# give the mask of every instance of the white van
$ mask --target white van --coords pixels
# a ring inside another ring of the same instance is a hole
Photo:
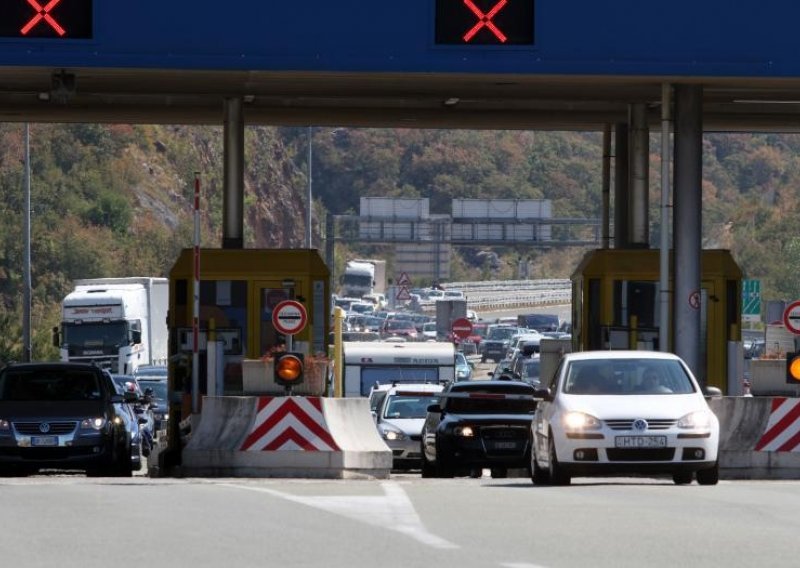
[[[442,384],[454,381],[456,352],[454,344],[447,342],[417,342],[397,343],[379,341],[375,342],[343,342],[343,366],[344,396],[367,396],[374,386],[384,384],[421,383],[435,383]]]

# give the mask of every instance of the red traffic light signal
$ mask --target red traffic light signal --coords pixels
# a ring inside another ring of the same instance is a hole
[[[304,379],[304,357],[302,353],[285,352],[276,356],[274,363],[274,379],[276,384],[288,387],[294,386],[302,383]]]
[[[800,352],[790,352],[786,354],[786,384],[800,384]]]

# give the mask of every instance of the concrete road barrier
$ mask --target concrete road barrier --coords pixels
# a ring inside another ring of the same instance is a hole
[[[359,478],[388,478],[392,463],[392,453],[377,433],[366,399],[295,397],[205,397],[200,423],[183,452],[181,474],[185,476],[222,477],[238,477]]]
[[[776,397],[725,397],[710,400],[710,406],[720,420],[720,461],[721,477],[732,479],[800,479],[800,399]]]

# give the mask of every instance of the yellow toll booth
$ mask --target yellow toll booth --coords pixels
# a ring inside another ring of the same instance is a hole
[[[243,360],[258,359],[285,344],[286,338],[275,329],[272,319],[273,308],[284,300],[294,300],[304,306],[307,316],[307,325],[292,337],[292,351],[312,355],[327,353],[330,324],[330,272],[316,249],[201,249],[199,256],[199,328],[198,339],[200,396],[207,394],[208,358],[206,350],[209,333],[223,343],[221,361],[216,361],[216,367],[224,378],[213,386],[217,395],[234,396],[243,394]],[[194,295],[194,249],[183,249],[169,274],[169,310],[168,319],[169,337],[170,445],[178,446],[178,423],[191,412],[192,362],[194,348],[193,321]]]
[[[659,336],[660,317],[659,250],[622,250],[602,249],[588,252],[572,276],[572,338],[574,350],[623,349],[658,350],[665,339]],[[698,297],[701,323],[701,361],[704,367],[697,372],[700,379],[727,392],[727,341],[741,341],[741,271],[728,250],[703,250],[701,254],[701,289]],[[666,338],[672,350],[671,338]]]

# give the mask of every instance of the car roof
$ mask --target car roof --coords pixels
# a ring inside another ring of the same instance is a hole
[[[595,351],[588,351],[568,353],[564,355],[565,361],[592,360],[633,359],[653,359],[676,360],[682,360],[678,356],[672,353],[652,351],[628,350],[599,350]]]
[[[452,391],[490,391],[494,390],[508,392],[509,389],[530,392],[534,391],[534,387],[528,383],[515,380],[482,380],[478,381],[465,381],[452,383],[449,390]]]
[[[388,391],[387,396],[392,395],[414,394],[425,393],[435,393],[440,392],[444,389],[443,385],[431,383],[416,384],[412,383],[398,385],[391,387]]]

